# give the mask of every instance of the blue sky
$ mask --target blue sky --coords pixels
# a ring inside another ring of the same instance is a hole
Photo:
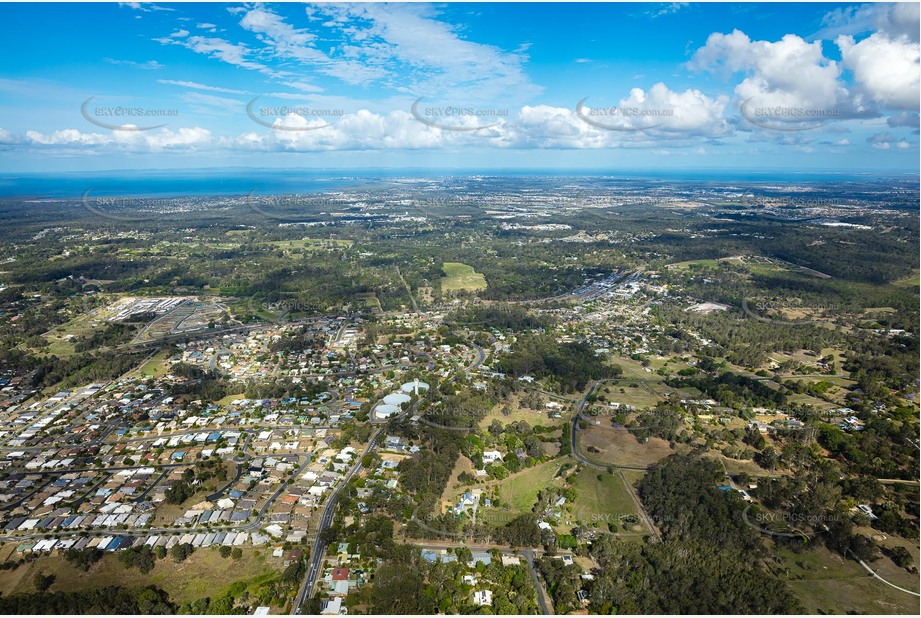
[[[919,170],[919,4],[616,3],[612,4],[251,4],[105,3],[101,4],[1,4],[0,11],[5,28],[0,83],[0,165],[9,172],[245,166],[324,168],[410,167],[636,169],[742,169]]]

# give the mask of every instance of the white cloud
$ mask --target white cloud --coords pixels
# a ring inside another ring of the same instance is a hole
[[[8,130],[0,127],[0,144],[7,145],[17,144],[19,140]]]
[[[662,7],[648,12],[648,14],[654,18],[662,16],[676,13],[689,6],[690,2],[670,2],[672,3],[667,3]]]
[[[722,136],[728,129],[722,114],[726,98],[711,98],[698,91],[673,92],[663,84],[656,84],[647,91],[636,89],[616,104],[622,108],[667,109],[674,112],[671,116],[655,118],[662,123],[653,129],[627,132],[599,128],[581,119],[574,108],[561,108],[543,105],[525,106],[499,117],[457,116],[448,124],[470,128],[492,126],[472,131],[455,131],[425,124],[409,113],[409,108],[379,114],[365,109],[340,115],[332,114],[322,117],[306,117],[292,113],[265,120],[279,127],[307,129],[297,131],[272,129],[246,132],[240,135],[215,137],[208,131],[199,127],[128,132],[89,133],[68,129],[47,134],[36,131],[27,132],[26,144],[41,148],[64,147],[90,152],[109,150],[129,152],[155,152],[167,150],[251,150],[275,152],[448,149],[470,147],[533,149],[538,148],[567,149],[636,148],[667,145],[671,148],[700,147],[702,140]],[[204,92],[189,92],[182,96],[189,103],[238,110],[242,102]],[[627,114],[604,122],[627,123],[643,130],[648,126],[647,120]],[[315,101],[331,110],[339,100],[318,96]]]
[[[47,135],[37,131],[30,130],[26,132],[26,138],[32,143],[38,145],[67,145],[94,146],[108,144],[113,144],[113,136],[99,133],[84,133],[75,129],[62,129]]]
[[[173,80],[160,79],[156,82],[167,85],[172,85],[200,90],[225,93],[230,94],[250,94],[250,92],[206,85],[191,81]]]
[[[309,92],[314,93],[323,92],[323,88],[320,87],[313,84],[302,81],[286,81],[282,84],[299,91],[305,92]]]
[[[522,53],[507,52],[495,46],[477,43],[461,38],[451,24],[439,20],[431,7],[411,4],[357,4],[352,5],[320,5],[320,10],[333,18],[332,22],[353,40],[353,44],[344,47],[347,56],[378,66],[399,66],[410,69],[408,85],[396,84],[405,91],[424,96],[440,95],[447,97],[462,93],[468,98],[477,97],[484,101],[499,97],[527,99],[543,90],[531,82],[522,68],[528,57]]]
[[[459,35],[455,26],[440,20],[432,7],[416,5],[324,4],[305,8],[306,23],[322,20],[325,27],[334,30],[321,38],[309,29],[290,23],[263,4],[227,8],[229,13],[236,15],[242,28],[257,35],[258,43],[234,43],[219,37],[189,36],[185,29],[155,40],[163,44],[178,45],[229,64],[257,71],[294,89],[306,92],[323,92],[323,88],[312,83],[311,73],[333,77],[348,85],[372,85],[388,87],[404,95],[438,97],[455,105],[500,99],[509,104],[531,98],[543,89],[530,82],[523,68],[529,43],[523,43],[513,52],[466,40]]]
[[[841,35],[857,35],[875,32],[894,38],[904,37],[918,43],[919,31],[919,4],[915,2],[900,2],[898,3],[876,3],[838,8],[826,14],[822,21],[824,27],[811,38],[832,40]]]
[[[181,45],[193,51],[219,60],[228,64],[257,71],[272,75],[273,71],[263,64],[249,60],[247,57],[251,52],[244,44],[234,44],[221,38],[213,37],[192,36],[184,40],[179,40],[172,38],[154,39],[162,43]]]
[[[133,2],[119,2],[119,6],[141,11],[143,12],[164,11],[172,12],[176,9],[166,7],[162,7],[151,3]]]
[[[853,72],[855,82],[861,91],[872,101],[882,106],[905,110],[917,110],[919,106],[919,92],[921,69],[920,55],[918,44],[905,37],[891,39],[882,34],[876,33],[858,43],[851,35],[841,35],[835,41],[841,51],[843,65]]]
[[[871,136],[866,140],[873,148],[881,150],[888,150],[894,147],[900,149],[908,149],[912,145],[904,138],[897,139],[893,134],[887,132],[885,133],[878,133]]]
[[[672,91],[662,83],[657,83],[646,92],[639,88],[632,89],[629,97],[621,100],[619,104],[620,108],[635,110],[644,115],[637,117],[629,116],[630,126],[643,126],[658,125],[657,130],[664,132],[679,132],[688,136],[695,135],[717,136],[727,134],[730,128],[724,117],[724,110],[728,101],[726,97],[711,98],[696,89],[690,89],[680,93]]]
[[[115,65],[128,66],[145,70],[157,70],[163,68],[162,64],[155,60],[151,60],[146,62],[138,62],[127,60],[119,60],[106,57],[102,60],[107,63]]]
[[[697,50],[688,65],[695,70],[722,70],[732,73],[743,72],[748,76],[736,86],[735,92],[742,101],[754,98],[758,105],[768,107],[778,106],[836,110],[840,116],[855,115],[862,111],[850,103],[847,90],[840,81],[841,70],[837,63],[824,57],[820,42],[808,43],[798,36],[789,33],[777,42],[753,41],[743,32],[736,30],[729,34],[712,33],[705,45]]]
[[[315,66],[320,72],[336,77],[352,84],[366,84],[383,77],[385,73],[380,69],[351,60],[335,60],[314,46],[317,36],[303,29],[296,28],[287,23],[282,17],[260,5],[245,12],[240,22],[241,27],[257,34],[271,53],[279,59],[288,60],[296,60],[302,63]]]
[[[82,152],[109,149],[117,151],[138,152],[154,152],[168,150],[195,150],[213,143],[210,131],[197,127],[191,128],[181,128],[174,131],[165,128],[155,131],[114,131],[110,134],[94,133],[85,133],[75,129],[66,129],[47,134],[31,130],[26,132],[26,140],[33,145],[41,147],[81,147]]]
[[[461,94],[467,99],[478,97],[483,100],[500,96],[530,97],[540,91],[523,72],[527,44],[523,44],[514,52],[506,52],[494,46],[471,42],[460,37],[452,25],[437,19],[432,8],[418,5],[323,4],[306,8],[307,21],[323,20],[324,27],[334,30],[333,37],[342,39],[341,44],[320,48],[326,42],[306,29],[289,24],[283,17],[260,5],[240,11],[242,27],[258,35],[267,52],[277,59],[297,62],[309,69],[353,85],[383,84],[406,94],[451,97]]]

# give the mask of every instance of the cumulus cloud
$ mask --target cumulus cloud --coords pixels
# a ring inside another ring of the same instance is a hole
[[[887,132],[885,133],[878,133],[868,137],[866,141],[875,149],[884,150],[888,150],[894,147],[900,149],[906,149],[910,147],[910,143],[904,138],[898,139],[892,134]]]
[[[853,72],[855,82],[861,91],[872,101],[883,106],[906,110],[917,110],[919,106],[919,92],[921,69],[919,45],[905,37],[892,39],[883,34],[876,33],[857,43],[851,35],[841,35],[835,41],[841,51],[843,65]]]
[[[917,129],[921,124],[919,121],[919,114],[910,112],[901,112],[887,118],[887,125],[893,128],[900,127],[908,127]]]
[[[26,138],[29,144],[41,147],[68,146],[94,150],[110,149],[118,151],[141,152],[152,152],[177,149],[186,150],[194,150],[211,144],[213,140],[210,131],[197,127],[176,129],[175,131],[164,129],[153,131],[112,132],[108,134],[100,133],[87,133],[74,129],[59,130],[49,134],[31,130],[26,132]]]
[[[741,104],[750,102],[766,110],[771,108],[808,110],[806,117],[773,118],[775,124],[808,119],[810,115],[821,121],[822,115],[839,120],[883,115],[883,110],[917,110],[919,106],[919,76],[921,72],[918,42],[919,8],[916,3],[863,5],[836,9],[825,16],[823,30],[815,35],[816,39],[833,37],[841,53],[840,63],[825,57],[821,40],[808,41],[791,33],[776,42],[752,40],[742,31],[711,34],[705,45],[696,51],[688,65],[691,69],[723,72],[727,77],[741,72],[745,77],[734,87]]]
[[[8,130],[0,127],[0,144],[7,145],[17,144],[19,140]]]
[[[695,89],[676,93],[660,82],[647,90],[635,89],[606,110],[615,110],[614,115],[592,116],[592,107],[565,108],[542,105],[522,107],[497,116],[459,115],[433,122],[410,112],[410,106],[383,114],[363,109],[350,113],[328,113],[320,117],[299,115],[297,107],[277,117],[265,117],[266,127],[235,136],[217,137],[199,127],[142,131],[119,131],[92,133],[69,129],[46,133],[31,131],[26,134],[26,144],[47,149],[56,146],[97,151],[156,152],[170,150],[220,149],[295,152],[329,151],[449,149],[466,147],[584,149],[646,147],[667,144],[672,148],[699,147],[702,139],[715,139],[728,133],[729,127],[723,115],[726,97],[712,98]],[[241,102],[205,92],[189,92],[184,95],[191,103],[236,110],[243,106]],[[643,111],[669,112],[648,117]],[[593,125],[586,117],[604,120]],[[624,127],[637,130],[625,131],[615,130]]]
[[[840,80],[841,68],[837,63],[824,57],[820,42],[809,43],[797,35],[788,34],[776,42],[751,40],[744,32],[735,29],[731,34],[712,33],[705,45],[697,50],[688,65],[695,70],[723,71],[730,74],[742,72],[748,75],[735,88],[735,92],[741,101],[753,101],[764,107],[800,108],[809,110],[833,112],[839,117],[862,115],[865,110],[850,101],[848,92]]]

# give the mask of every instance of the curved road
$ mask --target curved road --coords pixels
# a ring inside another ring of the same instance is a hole
[[[582,455],[578,449],[577,438],[578,424],[589,396],[591,396],[597,387],[608,380],[594,381],[578,405],[577,410],[573,416],[570,440],[571,452],[574,457],[584,464],[597,468],[604,469],[612,468],[616,469],[633,501],[638,514],[642,517],[647,527],[658,541],[662,540],[660,533],[628,481],[623,474],[623,470],[632,470],[647,471],[653,466],[641,467],[610,465],[605,465],[594,462]]]

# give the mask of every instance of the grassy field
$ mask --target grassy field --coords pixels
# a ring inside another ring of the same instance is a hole
[[[627,379],[607,383],[599,389],[598,394],[604,396],[605,401],[599,403],[618,403],[633,406],[640,410],[647,407],[652,407],[665,400],[664,390],[671,390],[661,382],[641,382]]]
[[[653,464],[674,452],[666,441],[659,438],[652,437],[645,443],[640,442],[630,431],[612,428],[608,419],[599,418],[600,425],[592,425],[578,433],[580,452],[594,462],[624,466],[643,467]]]
[[[737,460],[728,458],[716,451],[711,451],[701,456],[703,457],[710,458],[721,463],[724,469],[731,475],[736,475],[742,473],[746,473],[751,476],[764,477],[772,477],[783,476],[780,471],[771,472],[764,469],[759,466],[752,460]]]
[[[440,279],[442,292],[469,290],[473,291],[484,290],[487,288],[487,283],[483,274],[475,271],[473,267],[461,263],[445,262],[442,269],[446,276]]]
[[[667,265],[667,268],[672,269],[677,269],[681,270],[693,268],[716,268],[720,260],[714,259],[702,259],[700,260],[693,260],[675,263]]]
[[[843,614],[848,613],[871,614],[917,614],[919,610],[919,599],[894,589],[868,575],[860,565],[820,547],[809,551],[798,553],[784,549],[777,551],[787,569],[784,576],[792,590],[806,608],[806,614],[826,613]],[[917,576],[911,576],[902,570],[904,575],[913,579],[914,585],[899,581],[892,582],[917,591]]]
[[[617,532],[626,532],[647,533],[648,531],[636,511],[634,503],[624,482],[619,475],[614,475],[594,469],[585,468],[575,475],[573,485],[577,492],[577,498],[572,510],[572,521],[560,522],[566,531],[578,522],[604,529],[611,523],[617,525]]]
[[[558,471],[560,464],[560,460],[551,460],[515,474],[502,481],[500,487],[499,496],[504,506],[518,512],[525,512],[530,511],[536,501],[538,492],[542,489],[547,487]]]
[[[464,490],[464,485],[458,481],[459,475],[464,472],[473,475],[475,471],[474,463],[466,456],[460,455],[446,485],[441,498],[441,504],[443,508],[453,506],[456,502],[458,495],[462,494]]]
[[[5,595],[34,591],[33,579],[36,573],[54,574],[56,579],[50,591],[72,591],[116,584],[127,587],[149,585],[156,585],[167,591],[173,601],[179,604],[188,603],[203,597],[215,598],[221,595],[235,582],[273,575],[281,569],[281,559],[274,559],[266,548],[259,551],[252,548],[245,548],[239,561],[220,557],[217,548],[197,549],[185,562],[177,563],[170,558],[158,560],[154,569],[146,575],[135,569],[127,569],[115,554],[108,553],[86,573],[76,569],[60,557],[43,557],[11,571],[3,571],[0,575],[0,589]]]
[[[642,471],[626,470],[621,471],[623,476],[626,480],[631,486],[631,487],[635,487],[637,482],[643,478],[646,473]]]
[[[323,239],[303,238],[305,239],[293,240],[271,241],[265,243],[279,248],[287,254],[305,252],[312,252],[322,250],[349,248],[353,244],[353,240],[341,239]]]
[[[511,413],[507,416],[503,415],[501,411],[503,406],[498,404],[491,409],[484,418],[480,421],[479,425],[482,429],[486,429],[494,420],[498,420],[504,425],[519,421],[526,421],[530,426],[539,425],[553,425],[545,412],[519,406],[517,395],[510,395],[508,403],[511,408]]]
[[[370,309],[377,312],[382,312],[383,310],[379,300],[374,292],[364,293],[356,294],[356,305]]]
[[[92,337],[95,333],[103,331],[107,325],[103,320],[93,317],[88,313],[84,313],[63,324],[57,326],[43,335],[50,345],[43,350],[44,353],[61,357],[69,356],[75,354],[74,339],[81,337]]]
[[[216,401],[215,403],[222,406],[228,406],[233,400],[238,399],[246,399],[245,393],[240,393],[238,394],[232,394],[228,395],[221,399]]]
[[[159,377],[168,374],[171,366],[168,361],[170,354],[170,350],[164,350],[159,352],[146,363],[138,369],[138,374],[143,377]]]
[[[665,377],[656,373],[656,369],[665,365],[666,359],[652,359],[651,366],[647,368],[639,362],[629,358],[621,357],[612,358],[613,363],[623,368],[622,378],[605,381],[603,385],[596,390],[596,395],[603,396],[606,402],[614,402],[634,406],[638,409],[655,406],[677,390],[664,384]],[[687,393],[679,393],[682,397],[686,398]],[[671,367],[672,371],[676,371],[676,367]]]
[[[501,502],[501,506],[481,509],[478,520],[493,526],[501,526],[522,514],[529,512],[533,507],[537,499],[538,492],[550,485],[557,473],[562,461],[557,459],[527,469],[512,475],[501,481],[495,481],[487,484],[484,488],[484,498],[495,494]]]
[[[916,270],[911,274],[907,276],[892,282],[892,285],[899,287],[916,287],[921,285],[921,271]]]

